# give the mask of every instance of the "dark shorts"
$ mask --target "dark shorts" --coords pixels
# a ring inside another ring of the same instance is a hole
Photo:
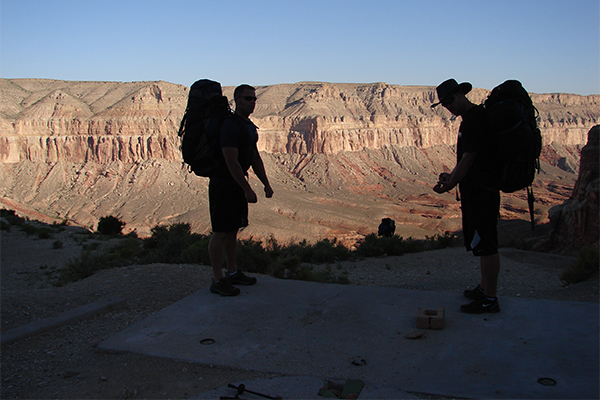
[[[235,181],[229,180],[211,179],[209,183],[209,197],[211,224],[213,232],[233,232],[248,225],[248,204],[242,189]]]
[[[497,224],[499,216],[500,199],[500,195],[499,191],[492,191],[480,189],[473,187],[465,187],[461,186],[460,190],[461,194],[461,202],[464,243],[467,251],[473,251],[474,256],[484,256],[493,255],[498,253],[498,245]]]

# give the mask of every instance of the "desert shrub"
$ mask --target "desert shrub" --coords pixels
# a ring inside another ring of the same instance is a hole
[[[66,263],[64,268],[59,269],[56,271],[57,275],[55,285],[61,286],[69,282],[75,282],[79,280],[84,279],[92,275],[96,272],[102,269],[110,268],[107,263],[108,259],[107,255],[98,252],[82,251],[80,255],[71,259]]]
[[[387,254],[382,245],[381,246],[381,242],[375,234],[368,235],[357,243],[355,254],[360,257],[379,257]],[[392,239],[397,236],[393,235],[395,236],[385,239]]]
[[[426,235],[426,240],[428,244],[428,248],[431,250],[439,249],[443,249],[449,247],[451,247],[459,243],[459,239],[457,235],[453,234],[447,231],[443,235],[437,234],[430,237]]]
[[[124,261],[131,261],[129,262],[124,262],[124,264],[130,264],[136,262],[145,254],[143,250],[143,241],[134,237],[127,237],[120,241],[118,245],[109,250],[109,255],[110,253],[114,254],[114,257],[120,259]]]
[[[262,242],[251,238],[244,240],[239,240],[236,250],[236,259],[237,265],[240,270],[251,272],[268,274],[271,270],[272,258],[267,249],[262,246]]]
[[[210,265],[210,260],[208,250],[208,245],[211,238],[207,236],[199,238],[191,244],[185,249],[181,253],[181,262],[186,263],[194,263],[206,265]]]
[[[336,241],[325,239],[310,245],[306,240],[286,245],[280,245],[272,235],[263,242],[252,238],[237,241],[236,258],[238,269],[249,272],[265,274],[280,278],[335,283],[348,283],[347,276],[334,274],[330,266],[316,271],[309,264],[333,263],[354,258],[375,257],[387,255],[400,255],[410,252],[422,251],[431,248],[442,248],[451,245],[455,237],[447,233],[422,240],[404,239],[398,236],[386,237],[378,237],[374,234],[368,235],[357,245],[357,249],[352,251]],[[195,263],[209,265],[210,259],[208,251],[210,236],[191,233],[191,225],[184,223],[152,227],[150,238],[140,239],[135,235],[122,236],[117,246],[100,250],[99,243],[95,242],[84,245],[81,255],[71,260],[59,273],[61,282],[83,279],[98,270],[136,264],[167,263]]]
[[[290,279],[290,275],[297,275],[299,270],[301,266],[301,262],[300,258],[296,255],[286,254],[279,257],[273,262],[271,271],[270,272],[271,275],[277,278],[284,279]]]
[[[47,228],[41,228],[37,230],[37,232],[38,238],[43,239],[48,239],[52,237],[52,232]]]
[[[389,237],[379,237],[373,233],[368,235],[362,240],[358,242],[356,247],[355,256],[363,258],[368,257],[397,256],[409,253],[413,253],[444,248],[454,246],[458,241],[458,237],[450,232],[445,232],[444,235],[435,235],[422,240],[410,238],[406,239],[400,236],[396,235]]]
[[[101,217],[99,220],[97,231],[104,235],[121,235],[122,229],[126,224],[114,216],[107,216],[105,217]]]
[[[582,282],[586,280],[599,270],[600,258],[598,249],[593,246],[586,246],[581,249],[577,260],[563,271],[560,278],[565,285]]]
[[[402,255],[407,252],[412,252],[419,251],[412,241],[413,240],[406,241],[401,237],[397,235],[394,235],[390,237],[378,237],[375,233],[368,235],[362,240],[358,242],[355,253],[359,257],[378,257],[385,256]]]
[[[74,257],[67,262],[64,268],[57,270],[57,285],[62,285],[68,282],[74,282],[89,277],[99,270],[117,268],[139,263],[141,257],[144,253],[141,240],[134,238],[124,238],[117,245],[104,250],[105,251],[86,249],[82,250],[79,256]]]
[[[38,232],[38,228],[28,223],[24,223],[20,225],[20,230],[24,232],[28,235],[33,235],[37,233]]]
[[[24,219],[16,215],[15,211],[13,210],[0,209],[0,216],[8,222],[8,224],[13,225],[22,225],[25,221]]]
[[[152,228],[150,237],[144,240],[144,247],[147,252],[144,258],[145,263],[159,262],[166,263],[170,263],[191,262],[192,252],[198,249],[205,244],[207,247],[208,243],[205,236],[191,233],[191,226],[186,223],[179,223],[168,226],[157,226]],[[191,249],[191,245],[199,241],[201,242]]]
[[[342,260],[347,260],[350,256],[350,250],[335,240],[332,241],[325,239],[314,244],[311,249],[310,253],[310,257],[303,262],[318,263],[331,263]]]
[[[294,256],[298,257],[301,262],[308,263],[332,263],[338,261],[350,259],[351,255],[350,250],[335,240],[324,239],[313,244],[308,244],[306,240],[301,241],[297,243],[290,243],[288,246],[282,247],[278,250],[279,254]]]

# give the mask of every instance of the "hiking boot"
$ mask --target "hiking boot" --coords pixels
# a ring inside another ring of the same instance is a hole
[[[478,299],[466,305],[462,305],[460,308],[461,311],[466,313],[473,314],[492,313],[496,313],[500,311],[499,303],[497,298],[490,300],[485,297],[482,299]]]
[[[235,296],[240,293],[240,289],[233,287],[230,280],[226,277],[225,277],[217,281],[213,281],[210,287],[210,291],[213,293],[219,294],[222,296]]]
[[[241,271],[236,271],[236,272],[228,277],[232,285],[252,285],[256,284],[257,280],[255,277],[251,277],[247,276]]]
[[[480,298],[483,298],[484,292],[480,285],[477,285],[477,287],[473,289],[465,290],[463,293],[464,297],[471,300],[476,300]]]

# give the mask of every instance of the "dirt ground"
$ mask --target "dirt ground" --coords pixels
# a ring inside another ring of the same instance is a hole
[[[82,245],[89,245],[88,236],[81,228],[68,227],[61,231],[53,231],[50,239],[41,239],[25,234],[15,226],[9,231],[1,231],[1,282],[2,290],[1,329],[5,331],[109,297],[126,298],[127,308],[59,327],[44,333],[2,346],[1,398],[59,399],[94,398],[120,399],[135,398],[159,399],[164,398],[193,398],[199,394],[231,383],[278,376],[273,374],[208,365],[201,365],[133,354],[108,354],[97,350],[97,344],[114,334],[199,290],[208,290],[211,275],[208,266],[161,264],[127,267],[101,271],[86,279],[59,287],[52,286],[47,272],[64,266],[67,261],[80,253]],[[352,284],[390,286],[424,290],[444,290],[461,291],[474,282],[478,267],[475,257],[464,258],[464,249],[456,248],[441,251],[345,262],[331,267],[335,273],[345,273]],[[505,263],[501,274],[499,295],[598,302],[598,276],[584,283],[563,287],[558,278],[564,267],[575,259],[503,248],[501,254]]]

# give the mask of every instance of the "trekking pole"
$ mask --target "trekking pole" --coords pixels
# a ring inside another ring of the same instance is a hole
[[[269,399],[277,400],[284,399],[280,396],[278,396],[274,397],[256,392],[246,389],[244,384],[243,383],[238,386],[232,385],[234,384],[229,384],[228,387],[231,388],[236,389],[238,394],[242,395],[245,391],[246,392],[262,397]]]

